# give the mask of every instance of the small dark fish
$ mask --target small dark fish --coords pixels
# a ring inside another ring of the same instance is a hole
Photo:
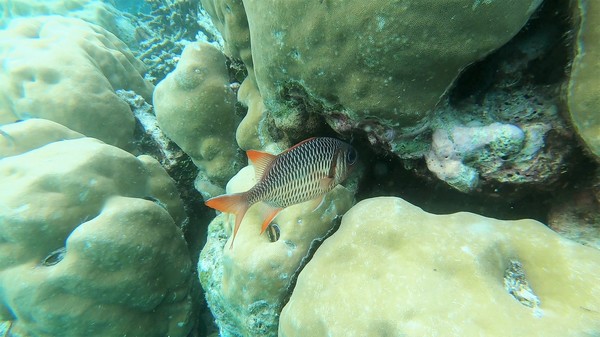
[[[279,227],[276,223],[272,223],[267,227],[266,232],[268,237],[270,241],[271,242],[275,242],[279,240],[280,236],[280,231]]]
[[[323,196],[346,178],[357,161],[357,153],[352,146],[335,138],[317,137],[305,140],[276,156],[271,154],[252,150],[247,151],[247,155],[255,169],[257,182],[250,190],[240,193],[219,196],[208,200],[205,204],[210,207],[223,212],[236,214],[236,218],[231,248],[243,217],[249,207],[258,202],[262,202],[261,211],[264,219],[261,229],[261,235],[272,220],[283,208],[313,199],[321,200]]]

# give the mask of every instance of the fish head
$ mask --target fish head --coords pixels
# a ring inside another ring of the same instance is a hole
[[[358,162],[358,154],[356,150],[349,144],[342,142],[341,143],[339,148],[336,152],[337,157],[335,161],[336,162],[335,169],[335,179],[336,183],[341,183],[346,179]]]

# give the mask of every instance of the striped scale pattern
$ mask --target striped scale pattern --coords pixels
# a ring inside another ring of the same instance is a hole
[[[350,145],[334,138],[320,137],[311,139],[277,156],[271,164],[265,171],[262,178],[248,193],[248,203],[253,204],[261,200],[273,207],[282,208],[313,199],[331,190],[346,178],[352,165],[356,159],[356,152]],[[321,181],[333,173],[332,180],[327,186],[323,186]],[[348,158],[353,159],[349,163]]]

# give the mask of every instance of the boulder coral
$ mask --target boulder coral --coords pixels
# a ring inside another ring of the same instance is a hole
[[[148,156],[135,156],[95,139],[84,137],[53,122],[32,119],[2,127],[2,153],[6,154],[0,162],[0,233],[0,320],[11,336],[144,336],[187,336],[194,322],[191,297],[192,265],[181,228],[187,219],[173,182],[156,160]],[[13,146],[21,150],[8,151],[4,148]],[[44,137],[48,144],[40,142]]]
[[[574,14],[578,19],[577,31],[578,29],[575,51],[567,93],[568,114],[574,127],[586,148],[596,160],[600,160],[600,32],[597,27],[600,21],[600,4],[596,1],[589,1],[580,0],[573,1]]]
[[[561,237],[539,222],[532,220],[502,221],[464,212],[446,215],[430,214],[398,198],[383,197],[363,200],[344,215],[339,231],[326,240],[300,274],[291,298],[280,315],[279,336],[431,336],[436,335],[459,336],[589,336],[600,334],[600,252]]]
[[[294,284],[296,275],[322,240],[333,231],[339,217],[351,207],[354,195],[343,186],[337,186],[334,190],[326,194],[321,204],[317,205],[310,201],[285,208],[273,221],[266,233],[260,234],[262,219],[257,208],[251,207],[244,216],[233,247],[229,248],[234,217],[224,214],[217,216],[209,226],[208,240],[200,256],[198,271],[202,285],[205,290],[207,301],[219,327],[221,336],[276,336],[279,313]],[[228,184],[228,193],[247,191],[254,183],[254,169],[250,166],[241,170]]]
[[[131,148],[135,121],[128,104],[115,94],[116,89],[126,89],[135,91],[149,101],[154,87],[141,77],[146,67],[133,56],[124,43],[103,28],[78,19],[52,16],[13,19],[5,29],[0,31],[0,60],[3,64],[0,75],[0,125],[30,118],[42,118],[55,121],[75,131],[125,149]]]
[[[225,56],[215,47],[207,43],[197,42],[188,44],[183,52],[175,70],[156,86],[153,99],[158,123],[163,132],[183,150],[200,170],[201,180],[206,180],[205,184],[212,184],[220,186],[220,192],[231,177],[242,167],[241,154],[235,142],[235,133],[237,122],[235,111],[236,96],[229,84],[229,79]],[[202,188],[202,192],[208,192],[209,188]]]
[[[7,26],[12,19],[24,17],[31,17],[47,15],[58,15],[68,17],[81,19],[87,22],[98,25],[109,31],[127,44],[131,48],[136,48],[136,35],[137,29],[132,22],[131,16],[127,16],[108,3],[101,1],[91,0],[0,0],[0,27],[3,28]]]
[[[293,114],[316,113],[324,117],[337,132],[347,132],[346,127],[363,131],[382,128],[393,135],[389,142],[402,141],[402,135],[423,131],[435,106],[463,68],[503,45],[520,30],[541,1],[408,1],[400,3],[384,1],[259,1],[255,0],[241,1],[207,1],[201,1],[223,34],[227,51],[230,44],[236,43],[230,56],[240,58],[248,68],[248,80],[254,82],[266,108],[262,112],[261,119],[274,119],[279,128],[292,128],[284,122]],[[412,157],[415,150],[409,146],[392,148],[401,157]],[[227,38],[233,31],[243,33],[247,25],[250,41]],[[250,139],[237,137],[241,147],[257,145]],[[307,105],[321,106],[315,111],[304,111]],[[257,111],[249,111],[247,118],[256,119]],[[251,45],[251,58],[238,51],[247,50]],[[247,24],[239,24],[245,16]],[[305,126],[296,125],[297,130]]]
[[[71,139],[75,139],[84,137],[82,134],[75,132],[60,124],[49,120],[32,118],[22,122],[7,124],[0,127],[0,159],[21,154],[38,148],[53,142]]]

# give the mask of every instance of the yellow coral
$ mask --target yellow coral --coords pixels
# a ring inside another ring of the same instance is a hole
[[[398,198],[382,197],[362,201],[345,214],[339,230],[322,245],[301,273],[290,300],[281,313],[279,336],[445,336],[586,336],[600,333],[600,251],[576,243],[561,237],[542,224],[533,220],[503,221],[468,213],[441,215],[430,214]]]
[[[154,86],[143,80],[142,74],[145,70],[144,65],[132,55],[124,43],[103,28],[77,19],[54,16],[41,17],[14,19],[5,30],[0,31],[0,57],[3,61],[3,66],[0,70],[0,89],[3,94],[0,98],[0,124],[5,124],[29,118],[45,118],[62,124],[73,130],[128,150],[131,146],[135,121],[128,104],[115,94],[116,89],[134,90],[149,101]]]
[[[97,336],[186,336],[191,329],[193,319],[190,292],[192,279],[190,258],[180,226],[184,224],[185,214],[173,181],[153,158],[146,156],[136,157],[120,149],[90,138],[83,138],[74,132],[50,122],[28,120],[2,129],[13,143],[0,143],[2,147],[18,146],[9,151],[0,147],[0,153],[9,153],[0,161],[0,231],[0,321],[9,321],[10,333],[16,336],[64,337]],[[52,142],[62,131],[62,139],[75,138]],[[39,142],[44,139],[51,143],[44,145]]]
[[[234,108],[236,99],[234,93],[230,88],[225,56],[215,47],[207,43],[195,42],[186,46],[176,69],[157,85],[154,94],[154,104],[159,125],[165,134],[181,147],[184,152],[190,156],[196,165],[212,182],[223,187],[226,183],[240,168],[241,160],[235,140],[236,117]]]

